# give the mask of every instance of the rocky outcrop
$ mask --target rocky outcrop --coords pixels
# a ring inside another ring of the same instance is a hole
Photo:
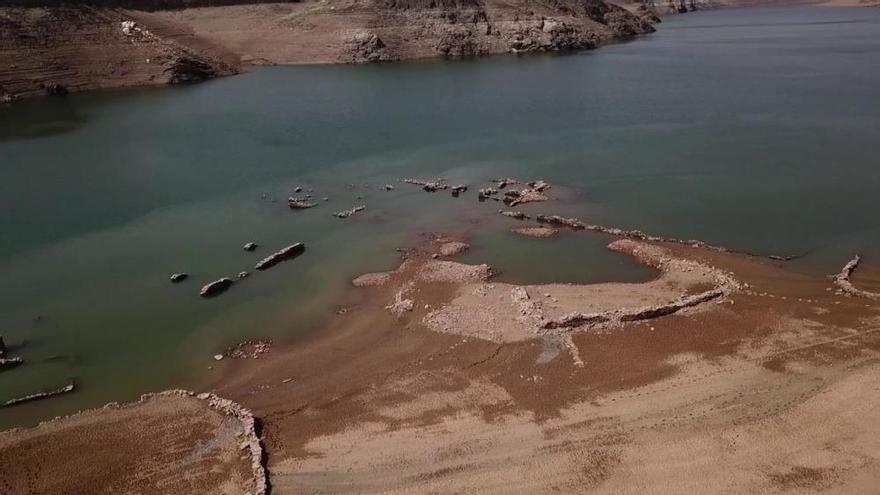
[[[255,269],[260,270],[265,270],[279,263],[296,257],[305,252],[305,245],[300,242],[286,247],[272,254],[258,262],[255,266]]]
[[[880,293],[876,293],[859,289],[851,283],[850,278],[852,274],[861,262],[861,257],[857,255],[846,264],[838,274],[833,277],[834,282],[842,292],[851,295],[876,300],[880,300]]]
[[[158,34],[151,28],[131,19],[128,12],[113,8],[100,8],[68,2],[62,5],[33,8],[0,6],[0,87],[7,100],[43,95],[62,95],[69,92],[110,87],[171,84],[199,81],[219,75],[235,73],[237,69],[234,63],[225,61],[203,49],[194,49],[182,44],[180,36],[171,37]]]
[[[24,362],[22,358],[18,357],[9,357],[11,358],[0,357],[0,370],[12,368],[20,365]]]
[[[288,205],[290,209],[296,210],[312,208],[318,205],[317,203],[309,200],[308,198],[302,198],[292,197],[288,199]]]
[[[0,407],[8,407],[22,404],[23,403],[50,398],[56,396],[68,393],[73,392],[75,388],[74,382],[72,381],[64,386],[55,390],[43,391],[15,398],[5,401]]]
[[[177,84],[198,82],[215,77],[219,74],[218,69],[213,65],[207,61],[203,60],[191,55],[179,55],[174,57],[165,63],[165,67],[163,71],[169,84]]]
[[[365,209],[367,207],[364,205],[360,205],[352,208],[348,210],[344,210],[339,212],[334,213],[333,216],[340,218],[347,218]]]
[[[224,277],[207,284],[203,286],[200,292],[201,297],[213,297],[222,293],[229,289],[233,285],[234,281],[228,277]]]
[[[364,30],[358,30],[344,45],[344,53],[343,57],[347,57],[349,63],[365,63],[391,60],[390,56],[385,49],[385,43],[374,33]]]
[[[642,241],[672,243],[713,250],[720,252],[725,252],[765,258],[777,261],[788,261],[804,255],[763,255],[739,251],[726,247],[709,244],[703,241],[692,239],[688,240],[647,234],[638,230],[631,230],[588,224],[576,218],[568,218],[555,215],[537,215],[536,219],[539,223],[566,227],[575,230],[584,230]]]

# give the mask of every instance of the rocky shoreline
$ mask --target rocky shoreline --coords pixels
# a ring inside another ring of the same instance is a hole
[[[566,1],[518,7],[495,0],[434,3],[416,0],[354,4],[339,0],[270,3],[255,1],[202,2],[139,2],[108,0],[85,7],[47,0],[33,0],[0,7],[0,103],[41,95],[62,95],[76,91],[116,87],[189,83],[236,72],[246,65],[321,63],[364,63],[432,58],[458,58],[501,53],[547,52],[594,48],[605,42],[653,32],[657,18],[645,8],[635,13],[602,0]]]

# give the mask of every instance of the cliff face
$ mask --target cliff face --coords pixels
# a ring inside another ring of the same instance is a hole
[[[184,82],[235,72],[238,64],[355,63],[437,57],[455,58],[496,53],[550,51],[592,48],[604,41],[653,32],[651,17],[639,17],[620,7],[597,0],[321,0],[300,2],[262,3],[245,0],[93,0],[92,6],[65,7],[55,0],[16,0],[18,4],[40,7],[0,7],[0,98],[4,99],[96,88]]]
[[[83,7],[58,7],[54,8],[0,8],[0,101],[43,94],[52,95],[87,89],[187,82],[235,72],[235,65],[154,34],[146,27],[132,22],[124,10]]]

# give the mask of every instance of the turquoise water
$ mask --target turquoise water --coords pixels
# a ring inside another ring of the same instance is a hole
[[[798,270],[832,273],[857,250],[871,263],[880,263],[880,103],[875,92],[880,83],[880,10],[796,7],[705,12],[668,18],[654,35],[593,51],[561,56],[493,57],[476,61],[411,63],[372,66],[276,67],[189,87],[85,94],[24,102],[0,110],[0,333],[27,365],[0,373],[0,400],[77,379],[77,393],[0,412],[0,427],[21,424],[113,400],[128,400],[146,391],[190,384],[214,364],[211,355],[251,335],[289,343],[316,330],[331,316],[351,276],[396,265],[396,247],[418,244],[421,234],[443,230],[471,236],[475,249],[465,259],[493,264],[505,280],[585,282],[646,279],[648,271],[604,249],[607,238],[579,234],[544,242],[508,235],[511,221],[496,214],[497,203],[478,204],[473,190],[456,199],[396,182],[403,177],[442,177],[476,186],[493,177],[543,178],[560,186],[561,202],[523,207],[529,211],[575,215],[593,222],[709,241],[759,253],[811,253],[794,265]],[[309,246],[305,256],[252,276],[214,300],[199,299],[198,288],[207,281],[248,270],[265,254],[298,240]],[[311,210],[291,212],[283,201],[299,185],[331,200]],[[368,210],[345,221],[329,213],[363,203]],[[172,286],[167,276],[176,271],[190,272],[191,280]],[[262,245],[254,254],[240,249],[249,240]]]

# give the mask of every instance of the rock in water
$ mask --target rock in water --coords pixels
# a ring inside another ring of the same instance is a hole
[[[254,251],[258,246],[259,245],[253,242],[247,242],[242,248],[246,251]]]
[[[5,343],[2,336],[0,336],[0,357],[4,356],[6,354],[7,350]]]
[[[0,407],[7,407],[30,401],[44,399],[74,391],[75,385],[72,380],[70,383],[58,389],[49,391],[39,392],[8,400],[1,405]]]
[[[295,258],[304,252],[305,248],[304,244],[300,242],[286,247],[263,259],[255,265],[255,269],[260,270],[265,270],[277,264],[282,261]]]
[[[174,283],[178,283],[188,278],[188,274],[186,273],[175,273],[170,276],[170,281]]]
[[[317,202],[310,201],[306,198],[300,198],[292,197],[288,198],[288,202],[289,208],[294,210],[301,209],[306,209],[311,208],[317,206]]]
[[[19,357],[14,357],[10,358],[0,358],[0,370],[7,368],[11,368],[23,364],[23,359]]]
[[[212,297],[228,290],[234,282],[233,280],[227,277],[223,277],[202,287],[200,294],[203,297]]]

